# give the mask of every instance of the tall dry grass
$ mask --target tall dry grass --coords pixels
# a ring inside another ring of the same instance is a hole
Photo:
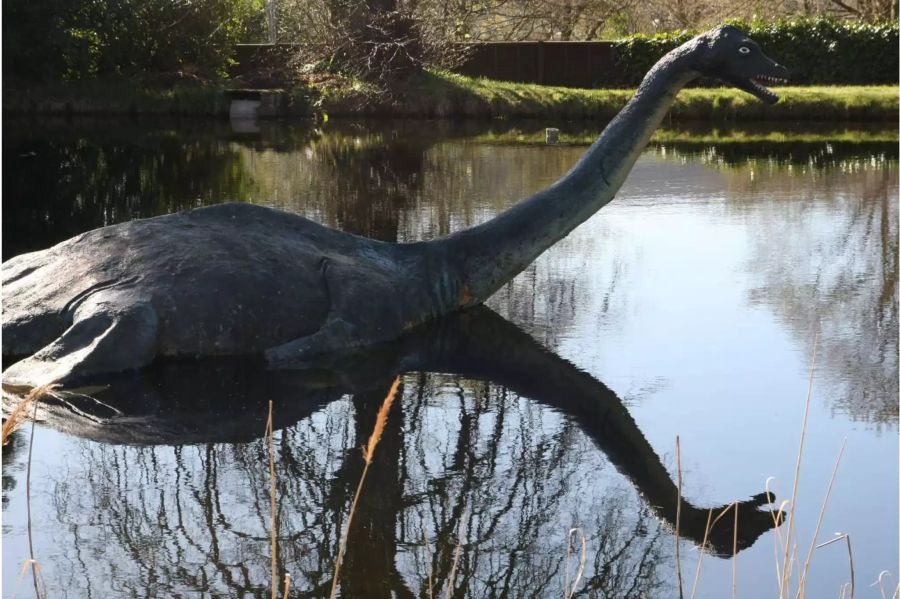
[[[375,450],[381,438],[386,425],[389,413],[397,394],[400,383],[400,377],[396,377],[393,382],[376,416],[376,422],[367,444],[363,449],[364,468],[353,499],[348,516],[347,524],[341,538],[334,568],[334,572],[330,594],[331,599],[336,596],[338,581],[350,529],[358,502],[361,494],[368,470],[373,460]]]
[[[820,510],[812,540],[807,555],[799,582],[798,596],[805,594],[805,586],[813,554],[815,549],[823,547],[831,542],[820,545],[816,544],[825,512],[825,509],[828,503],[841,459],[845,450],[847,441],[845,437],[842,444],[838,455],[836,459],[826,491],[824,500]],[[848,547],[848,551],[850,551],[850,593],[852,597],[855,585],[855,574],[852,559],[852,551],[849,550],[849,535],[845,535],[847,539]]]
[[[799,445],[795,467],[791,498],[789,504],[792,510],[795,510],[800,477],[801,467],[810,407],[815,369],[817,349],[818,334],[816,334],[813,344],[810,372],[803,419],[801,427]],[[788,524],[787,536],[783,548],[783,556],[779,586],[779,599],[784,599],[788,589],[793,562],[791,544],[793,537],[795,519],[793,516]]]
[[[468,511],[461,517],[457,531],[457,543],[454,552],[454,556],[445,591],[444,599],[451,599],[453,592],[456,574],[461,553],[464,535],[465,537],[468,518]]]
[[[45,583],[42,576],[42,567],[36,560],[30,559],[26,559],[23,564],[17,576],[15,586],[9,599],[14,599],[26,573],[30,568],[35,581],[35,595],[37,599],[48,596]]]
[[[37,599],[47,596],[46,589],[40,571],[40,565],[35,556],[32,529],[31,498],[31,470],[37,412],[40,399],[45,395],[52,394],[60,385],[51,383],[36,387],[18,403],[4,422],[2,426],[2,445],[6,446],[14,433],[30,419],[31,425],[26,471],[26,509],[27,531],[29,550],[29,558],[25,560],[16,585],[17,587],[26,570],[31,570],[34,589]]]
[[[265,432],[265,437],[267,446],[270,480],[270,498],[271,518],[270,522],[271,536],[271,599],[277,599],[277,592],[278,588],[277,579],[277,534],[276,505],[276,478],[274,452],[273,407],[273,401],[269,399],[268,406],[268,414]],[[286,578],[286,587],[289,584]]]
[[[676,453],[677,475],[677,494],[675,532],[674,530],[676,557],[676,569],[679,595],[679,599],[684,599],[683,580],[680,551],[680,541],[679,537],[680,527],[682,488],[682,474],[680,452],[680,437],[676,435]]]
[[[816,360],[817,338],[813,344],[809,379],[790,500],[782,501],[777,510],[773,510],[775,566],[776,577],[779,585],[779,599],[806,599],[810,567],[816,551],[840,541],[845,541],[848,559],[849,582],[845,583],[839,590],[841,598],[855,598],[856,576],[849,534],[843,534],[823,543],[817,543],[821,527],[847,441],[843,440],[831,473],[820,508],[814,532],[805,557],[795,593],[791,591],[794,578],[793,568],[798,562],[798,544],[794,527],[798,511],[797,504],[798,490],[812,394]],[[737,598],[737,565],[738,503],[734,502],[721,511],[714,519],[710,509],[703,541],[699,549],[699,557],[690,597],[695,597],[699,585],[703,560],[709,533],[718,521],[726,515],[729,510],[734,509],[734,529],[732,563],[732,597]],[[679,495],[675,526],[676,562],[679,596],[683,598],[683,592],[679,545],[680,503],[682,490],[681,475],[680,440],[676,435],[676,451],[678,490]],[[792,513],[786,535],[782,535],[780,525],[789,506]],[[766,480],[766,495],[771,505],[775,498],[769,489],[772,478]],[[881,576],[872,586],[879,585],[883,599],[887,599]],[[891,598],[900,599],[900,583]]]
[[[798,563],[798,542],[795,536],[794,528],[798,511],[798,502],[797,498],[811,402],[817,355],[818,333],[813,342],[809,379],[795,467],[791,499],[781,504],[776,517],[781,521],[785,508],[789,505],[792,512],[786,537],[782,539],[779,528],[775,529],[776,555],[781,554],[783,559],[780,564],[776,561],[776,570],[779,574],[779,599],[785,599],[791,596],[794,564]],[[797,586],[795,599],[806,599],[806,587],[810,565],[816,550],[831,544],[830,542],[817,545],[818,537],[840,463],[846,444],[844,439],[834,465],[819,512],[817,522]],[[841,587],[841,596],[848,587],[850,599],[855,598],[855,569],[848,535],[846,535],[846,544],[848,552],[848,560],[850,583]]]
[[[276,477],[274,447],[273,410],[273,403],[270,399],[265,432],[269,465],[270,485],[270,499],[271,515],[270,522],[271,534],[270,538],[271,550],[271,599],[277,599],[278,590],[277,567],[277,512],[276,489]],[[283,579],[282,595],[283,599],[288,599],[291,581],[291,574],[286,572]]]
[[[736,564],[737,549],[738,513],[739,507],[738,502],[734,502],[734,527],[733,542],[732,565],[732,598],[736,599],[737,593],[737,562]]]
[[[51,394],[60,386],[56,384],[48,384],[36,387],[21,400],[13,409],[2,425],[2,445],[6,446],[12,435],[23,425],[30,419],[33,419],[36,415],[37,404],[40,398],[47,394]],[[30,407],[33,413],[30,418],[28,414]]]
[[[423,549],[425,556],[425,564],[431,564],[431,557],[427,535],[427,532],[423,536]],[[434,583],[431,568],[428,568],[427,572],[428,592],[429,599],[433,599],[433,593]]]
[[[572,599],[576,593],[578,585],[583,575],[585,569],[587,556],[587,540],[584,531],[580,528],[573,528],[569,530],[567,537],[565,577],[564,585],[565,595],[565,599]],[[574,580],[570,586],[569,581],[569,563],[572,552],[573,539],[576,533],[580,535],[581,546],[579,564],[575,574]]]

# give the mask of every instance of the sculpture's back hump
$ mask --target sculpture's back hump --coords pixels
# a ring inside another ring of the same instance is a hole
[[[70,326],[79,308],[95,295],[115,293],[119,304],[150,302],[159,317],[158,348],[159,355],[216,355],[257,351],[315,331],[329,311],[328,296],[321,275],[321,262],[330,250],[348,242],[328,229],[299,216],[245,204],[231,204],[125,223],[88,232],[43,251],[18,256],[3,264],[4,314],[3,354],[31,354]],[[33,285],[33,278],[40,278],[42,285]]]

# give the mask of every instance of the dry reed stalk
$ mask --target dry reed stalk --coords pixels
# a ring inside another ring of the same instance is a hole
[[[736,599],[736,576],[737,570],[736,565],[737,543],[738,519],[738,511],[739,507],[736,501],[734,504],[735,511],[734,518],[733,545],[732,568],[732,599]]]
[[[885,576],[892,577],[891,572],[884,570],[880,572],[878,577],[876,581],[869,586],[873,587],[877,585],[879,589],[882,599],[887,599],[883,583]],[[895,591],[891,598],[894,599],[900,596],[900,583],[898,583]]]
[[[581,528],[573,528],[568,532],[567,539],[566,557],[565,582],[565,595],[566,599],[571,599],[574,595],[584,571],[586,562],[586,538],[584,532]],[[578,569],[574,580],[571,586],[569,586],[569,563],[572,552],[572,538],[576,532],[580,534],[581,542],[581,550]]]
[[[676,515],[675,530],[676,570],[678,582],[679,598],[684,599],[683,586],[683,581],[680,556],[680,541],[679,537],[680,529],[681,504],[682,490],[682,476],[680,456],[680,437],[676,435],[676,452],[677,474],[677,492]]]
[[[37,563],[34,556],[32,527],[31,504],[31,471],[34,442],[35,426],[39,399],[43,394],[42,389],[53,389],[59,385],[46,385],[33,390],[23,402],[29,399],[33,404],[33,411],[31,419],[31,427],[27,460],[26,483],[26,493],[27,527],[30,559],[35,593],[37,599],[41,597],[38,580]]]
[[[433,581],[432,570],[430,566],[431,562],[431,557],[427,538],[427,534],[423,534],[423,547],[425,555],[425,559],[427,571],[428,583],[428,595],[429,599],[433,599]]]
[[[839,599],[844,599],[844,598],[846,594],[847,587],[849,586],[849,583],[846,583],[841,586],[840,592]]]
[[[462,546],[463,539],[466,533],[466,526],[468,517],[468,513],[464,513],[460,521],[457,534],[458,537],[456,546],[454,552],[454,557],[445,592],[445,599],[450,599],[453,589],[457,569]]]
[[[32,408],[31,421],[31,427],[26,472],[26,506],[27,530],[29,549],[29,557],[23,565],[22,573],[31,565],[33,583],[36,597],[40,599],[41,595],[40,566],[34,556],[31,509],[31,470],[36,419],[39,400],[46,394],[52,394],[60,385],[51,383],[33,388],[15,407],[2,426],[2,445],[6,445],[14,432],[20,428],[29,418],[27,414],[27,409]]]
[[[26,559],[23,564],[17,576],[15,586],[11,595],[10,594],[10,599],[14,599],[25,573],[30,567],[32,571],[37,573],[38,579],[40,582],[40,586],[43,590],[42,594],[36,587],[36,595],[38,599],[42,597],[47,597],[46,589],[46,585],[43,579],[41,571],[42,569],[40,565],[36,560],[30,559]]]
[[[374,454],[375,449],[381,438],[387,422],[389,411],[395,399],[400,382],[400,378],[396,377],[390,389],[377,414],[375,426],[364,451],[364,458],[367,465],[371,464]]]
[[[855,571],[849,534],[843,534],[814,547],[817,549],[830,545],[841,540],[845,540],[847,548],[851,580],[850,581],[850,599],[853,599],[855,591]]]
[[[2,446],[6,445],[14,432],[20,428],[28,419],[27,412],[28,408],[35,404],[39,398],[51,392],[60,386],[56,384],[48,384],[33,388],[14,408],[2,426]]]
[[[269,399],[269,406],[268,415],[265,432],[268,452],[270,477],[270,491],[271,519],[270,523],[271,531],[271,599],[277,599],[277,545],[276,522],[276,495],[275,472],[273,438],[274,434],[273,427],[273,402]]]
[[[799,485],[800,469],[805,441],[808,418],[812,392],[817,350],[818,332],[816,332],[813,345],[809,379],[799,445],[791,497],[789,503],[792,511],[796,511],[796,499]],[[793,536],[794,522],[795,518],[791,518],[789,525],[785,543],[779,599],[784,599],[787,588],[790,581],[790,576],[792,560],[789,555]]]
[[[845,535],[847,547],[851,580],[850,581],[850,599],[853,599],[855,591],[855,573],[854,564],[851,545],[850,538],[849,534]]]
[[[698,587],[703,558],[708,542],[708,537],[710,532],[717,522],[725,516],[732,507],[737,508],[737,502],[735,501],[728,505],[718,514],[713,521],[712,516],[713,510],[708,510],[708,518],[704,533],[704,537],[700,549],[700,556],[698,562],[691,594],[691,599],[694,599]],[[736,534],[734,540],[734,549],[736,553]]]
[[[363,457],[365,464],[350,509],[346,527],[340,541],[338,552],[335,562],[335,568],[329,597],[332,599],[336,596],[337,584],[348,537],[353,518],[362,490],[369,466],[371,465],[375,449],[380,440],[387,422],[389,411],[396,397],[400,382],[400,378],[396,377],[376,416],[376,422],[367,444],[363,449]]]
[[[784,548],[784,541],[781,534],[779,523],[783,517],[786,501],[782,501],[777,510],[770,512],[773,519],[773,527],[776,543],[773,548],[776,574],[777,581],[780,589],[781,579],[781,569],[779,559],[780,550]],[[765,482],[765,491],[768,504],[772,504],[775,498],[769,487],[771,482],[775,480],[774,477],[769,476]]]
[[[779,549],[786,549],[785,539],[781,535],[778,523],[783,521],[784,515],[786,511],[786,505],[788,504],[788,500],[783,500],[779,505],[778,511],[774,512],[773,519],[775,523],[775,536],[776,540],[775,553],[775,566],[777,577],[777,581],[779,585],[779,589],[781,589],[782,577],[782,565],[779,561]]]
[[[886,599],[885,590],[883,584],[883,577],[886,575],[890,575],[889,571],[884,570],[879,573],[879,576],[875,582],[869,585],[873,587],[877,585],[879,589],[882,599]],[[900,588],[900,584],[898,584],[898,588]]]
[[[283,594],[283,598],[288,599],[289,595],[291,577],[289,573],[285,573],[284,579]]]
[[[839,465],[848,440],[844,438],[831,475],[817,521],[813,536],[804,565],[798,586],[797,599],[800,599],[804,596],[806,583],[811,561],[816,545],[824,516],[836,476]],[[850,594],[852,599],[854,591],[851,583],[851,589]]]
[[[713,510],[709,508],[707,522],[705,528],[703,540],[699,549],[700,552],[691,592],[690,599],[694,599],[699,583],[699,578],[706,546],[708,541],[708,537],[712,524],[712,518]]]

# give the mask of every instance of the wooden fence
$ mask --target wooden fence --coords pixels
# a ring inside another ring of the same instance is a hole
[[[565,41],[527,42],[488,42],[470,45],[468,59],[455,71],[474,77],[484,77],[497,80],[569,87],[593,88],[605,86],[614,81],[615,57],[614,43],[606,41],[591,41],[585,42]]]
[[[542,42],[487,42],[468,45],[468,59],[454,71],[474,77],[484,77],[497,80],[572,87],[594,87],[603,86],[616,79],[612,76],[615,63],[615,53],[612,42],[602,41],[580,42],[560,41]],[[240,44],[235,49],[235,63],[229,72],[233,76],[251,74],[264,70],[277,68],[283,65],[294,49],[292,44]]]

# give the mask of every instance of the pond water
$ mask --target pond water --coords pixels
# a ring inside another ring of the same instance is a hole
[[[837,454],[847,441],[816,542],[850,534],[857,597],[881,596],[873,581],[898,565],[897,345],[898,153],[895,130],[781,124],[731,130],[667,129],[644,153],[616,200],[556,245],[479,309],[435,324],[370,352],[305,371],[268,371],[254,359],[167,363],[109,381],[47,411],[34,431],[30,496],[32,549],[51,597],[267,597],[271,579],[269,466],[264,435],[269,400],[273,401],[278,579],[291,574],[291,597],[327,597],[340,537],[364,466],[361,454],[394,376],[402,381],[354,514],[341,575],[342,596],[360,597],[458,597],[563,597],[577,570],[581,545],[567,558],[567,534],[575,527],[584,532],[586,559],[577,597],[677,597],[675,518],[686,590],[692,588],[700,564],[698,597],[730,596],[734,576],[738,597],[777,597],[776,546],[793,525],[799,571],[808,554]],[[562,146],[540,144],[543,124],[411,122],[296,124],[273,123],[233,129],[226,123],[104,121],[30,122],[3,122],[3,260],[95,227],[234,199],[275,206],[351,232],[393,241],[427,240],[483,221],[562,175],[581,156],[592,129],[564,129]],[[19,576],[29,552],[26,481],[30,427],[25,426],[3,452],[3,596],[32,594],[32,575]],[[807,597],[837,596],[850,575],[845,541],[816,550],[808,576]],[[796,505],[777,529],[760,493],[769,485],[780,501],[790,499],[808,389],[812,389]],[[709,507],[718,509],[739,500],[737,535],[732,511],[718,521],[701,553]],[[680,442],[683,500],[678,508],[676,436]]]

